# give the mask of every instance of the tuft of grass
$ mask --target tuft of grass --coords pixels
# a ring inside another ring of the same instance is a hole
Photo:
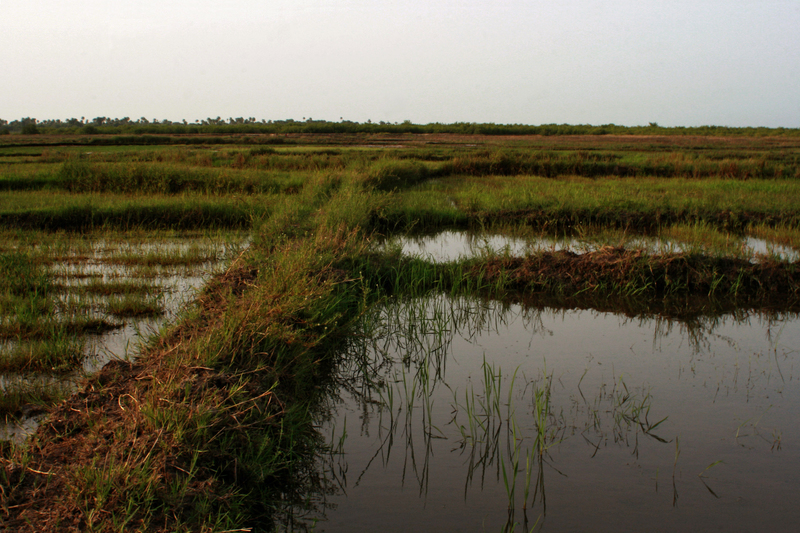
[[[749,258],[750,254],[742,237],[727,231],[722,231],[704,221],[699,221],[692,224],[674,224],[659,231],[658,237],[674,240],[684,244],[688,252],[713,256],[725,256],[739,258]]]
[[[6,252],[0,253],[0,290],[7,295],[22,296],[45,294],[49,291],[49,279],[46,272],[30,253],[18,249]]]
[[[195,245],[185,248],[158,250],[150,250],[144,253],[137,253],[133,252],[112,254],[105,259],[105,262],[109,264],[131,266],[160,266],[164,267],[177,266],[188,266],[214,262],[219,258],[216,250],[210,249]]]
[[[47,339],[60,338],[67,335],[97,334],[120,328],[121,324],[104,319],[85,315],[62,318],[56,318],[37,315],[20,318],[18,315],[15,321],[6,321],[0,324],[0,338],[5,340],[12,339],[22,340],[35,339]]]
[[[771,226],[763,224],[752,224],[746,229],[747,234],[777,244],[790,247],[796,250],[800,250],[800,228],[794,227],[787,224],[780,224],[776,226]]]
[[[7,346],[0,350],[0,372],[63,372],[73,370],[80,365],[85,357],[85,341],[76,336],[68,335],[63,335],[59,337],[40,340],[18,341]]]
[[[120,318],[127,317],[154,317],[164,314],[164,306],[155,298],[140,294],[126,294],[121,297],[111,297],[108,302],[106,308],[108,313],[113,316]]]
[[[0,394],[0,415],[26,416],[45,411],[65,398],[74,391],[72,385],[49,380],[20,378],[22,379],[6,379],[2,387],[2,394]]]
[[[157,294],[162,290],[157,286],[153,284],[138,281],[124,280],[106,281],[92,280],[88,283],[79,285],[72,285],[68,287],[69,291],[75,293],[106,296],[115,295]]]

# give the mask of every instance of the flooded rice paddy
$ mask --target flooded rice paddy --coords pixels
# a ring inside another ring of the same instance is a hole
[[[151,314],[145,313],[140,316],[130,316],[118,321],[120,327],[100,335],[93,336],[87,346],[87,357],[83,366],[86,372],[96,371],[111,359],[133,357],[140,344],[163,325],[175,321],[199,289],[216,273],[220,271],[247,246],[246,237],[231,242],[208,239],[184,239],[173,241],[158,240],[133,243],[98,241],[89,254],[83,253],[62,257],[49,268],[56,281],[60,279],[65,293],[92,285],[113,285],[118,282],[131,284],[135,292],[141,288],[146,300],[153,302],[157,311]],[[80,298],[89,309],[90,315],[101,318],[107,315],[107,304],[117,296],[81,294]]]
[[[111,360],[134,358],[141,346],[164,326],[177,320],[200,289],[215,273],[220,271],[248,245],[248,236],[243,234],[235,238],[189,237],[170,238],[156,237],[81,239],[65,242],[26,245],[25,250],[38,256],[55,291],[54,303],[48,319],[58,322],[95,321],[104,324],[96,331],[73,335],[73,342],[82,352],[80,363],[67,371],[61,370],[55,373],[19,371],[0,375],[0,385],[5,393],[13,389],[34,388],[60,390],[64,393],[72,391],[84,376],[94,373]],[[17,416],[7,416],[0,423],[0,440],[21,441],[37,427],[43,409],[27,404]],[[23,341],[12,338],[0,342],[0,349],[9,354]]]
[[[384,246],[399,246],[403,254],[416,256],[435,262],[453,261],[467,257],[474,257],[490,253],[520,256],[541,251],[553,251],[567,250],[579,254],[598,250],[604,246],[621,246],[630,250],[643,250],[649,253],[714,252],[699,245],[666,238],[639,236],[627,236],[622,239],[605,240],[594,238],[578,238],[574,237],[560,238],[541,236],[533,238],[511,237],[506,235],[479,233],[454,230],[450,230],[428,235],[395,237]],[[732,237],[726,248],[739,256],[745,257],[755,262],[766,256],[784,261],[800,261],[800,252],[790,247],[751,236]]]
[[[407,530],[479,531],[668,530],[787,531],[795,527],[800,516],[796,503],[800,495],[800,430],[796,422],[800,403],[800,320],[796,314],[742,312],[677,320],[656,316],[636,317],[589,310],[537,309],[476,299],[439,296],[391,302],[368,316],[341,362],[327,403],[317,418],[325,444],[316,461],[320,489],[311,496],[311,511],[295,510],[295,519],[316,531]]]

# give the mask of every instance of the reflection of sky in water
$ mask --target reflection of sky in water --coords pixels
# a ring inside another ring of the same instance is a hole
[[[463,231],[445,231],[435,235],[421,236],[406,236],[394,238],[388,242],[399,244],[404,254],[418,256],[429,260],[442,262],[455,260],[465,257],[476,257],[488,251],[501,254],[507,253],[512,256],[519,256],[538,251],[552,251],[567,250],[577,253],[582,253],[594,251],[605,245],[619,243],[601,243],[587,239],[557,239],[546,237],[526,239],[497,235],[472,233]],[[771,243],[765,240],[752,237],[747,237],[742,240],[742,252],[757,261],[759,255],[774,255],[782,260],[793,261],[800,259],[798,252],[789,247]],[[642,249],[652,253],[674,253],[688,251],[693,248],[688,244],[651,237],[629,237],[623,246],[628,249]]]
[[[325,440],[335,444],[345,432],[343,455],[326,455],[320,460],[330,481],[341,488],[325,501],[334,506],[315,531],[473,529],[499,531],[507,518],[508,499],[498,457],[503,456],[509,469],[513,441],[520,443],[522,467],[517,476],[516,519],[521,525],[526,454],[535,448],[532,391],[551,375],[552,427],[562,427],[543,463],[547,530],[649,530],[653,523],[666,530],[711,528],[788,530],[800,517],[795,503],[800,494],[800,446],[796,414],[800,409],[799,356],[800,322],[795,315],[770,319],[762,315],[697,319],[690,323],[655,318],[635,319],[597,311],[525,310],[517,306],[439,299],[383,310],[383,323],[343,361],[339,399],[332,400],[322,429]],[[477,400],[473,407],[480,414],[485,396],[484,359],[498,376],[500,414],[491,416],[499,430],[496,437],[478,431],[479,441],[469,441],[468,396]],[[661,442],[623,420],[634,405],[647,405],[650,424],[666,418],[652,433],[668,442]],[[540,499],[532,506],[532,485],[528,513],[531,523],[545,510]],[[374,368],[370,381],[389,385],[371,393],[361,368]],[[494,438],[497,442],[495,459],[475,460]],[[515,439],[509,432],[509,398],[518,432]],[[722,460],[703,479],[697,476],[712,463]],[[681,453],[675,467],[676,437]],[[368,367],[357,355],[367,353]]]
[[[123,322],[123,327],[98,335],[86,335],[86,356],[80,373],[52,377],[44,376],[0,376],[0,386],[11,380],[53,380],[58,383],[73,387],[83,374],[96,372],[109,361],[115,359],[130,359],[136,355],[141,344],[158,332],[162,326],[175,320],[214,273],[222,270],[247,243],[244,239],[237,242],[226,242],[203,239],[188,239],[183,241],[127,243],[116,241],[99,241],[91,250],[82,249],[72,254],[76,259],[57,263],[50,266],[56,282],[67,286],[101,282],[136,280],[158,287],[158,293],[153,295],[164,308],[164,315],[154,318],[129,318],[122,320],[111,317],[112,322]],[[139,265],[127,266],[105,262],[109,254],[144,255],[150,253],[179,253],[197,249],[218,260],[198,264],[165,266],[159,266],[145,270]],[[0,425],[0,439],[20,440],[35,430],[37,423],[35,418]],[[79,299],[93,305],[89,317],[106,318],[102,310],[108,297],[85,295],[79,297],[66,293],[61,298]],[[7,348],[12,343],[4,343]]]

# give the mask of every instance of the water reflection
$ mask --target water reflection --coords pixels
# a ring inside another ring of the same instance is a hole
[[[443,262],[476,257],[488,254],[507,254],[511,256],[521,256],[542,251],[552,252],[566,250],[579,254],[596,251],[606,245],[617,246],[621,245],[627,250],[644,250],[649,253],[660,254],[698,251],[698,245],[663,238],[633,235],[625,236],[621,243],[619,236],[613,239],[564,237],[558,238],[543,236],[532,238],[521,238],[504,235],[452,230],[448,230],[430,235],[402,236],[392,238],[385,246],[398,246],[404,255],[418,256],[433,262]],[[735,240],[738,254],[756,263],[765,256],[792,262],[800,260],[800,253],[792,248],[754,237],[746,236]]]
[[[634,318],[594,311],[532,308],[487,301],[442,297],[392,302],[366,317],[334,376],[331,394],[318,415],[324,445],[315,465],[327,488],[307,511],[316,531],[433,529],[572,529],[647,528],[655,522],[670,527],[752,524],[781,526],[800,518],[790,502],[800,494],[800,483],[790,473],[800,465],[795,439],[799,436],[794,415],[800,403],[794,369],[800,338],[800,321],[792,314],[746,312],[680,321],[656,317]]]

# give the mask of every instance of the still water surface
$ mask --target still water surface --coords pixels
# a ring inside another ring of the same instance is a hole
[[[530,309],[493,302],[442,297],[391,303],[364,321],[362,334],[342,360],[331,399],[319,416],[320,431],[328,445],[316,462],[329,494],[315,494],[316,511],[304,517],[319,531],[531,531],[660,531],[723,529],[729,531],[791,531],[800,520],[799,369],[800,321],[796,315],[748,313],[680,321],[583,310]]]
[[[430,235],[393,237],[389,242],[399,246],[403,254],[417,256],[434,262],[451,261],[479,256],[488,253],[508,254],[512,256],[522,256],[534,252],[567,250],[578,254],[595,251],[606,245],[621,246],[629,250],[643,250],[649,253],[709,252],[703,248],[685,242],[653,237],[630,235],[623,241],[600,241],[593,239],[540,237],[532,238],[521,238],[498,234],[481,233],[453,230],[448,230]],[[785,261],[800,261],[800,253],[793,248],[753,237],[733,237],[739,256],[754,262],[762,260],[764,256]]]

